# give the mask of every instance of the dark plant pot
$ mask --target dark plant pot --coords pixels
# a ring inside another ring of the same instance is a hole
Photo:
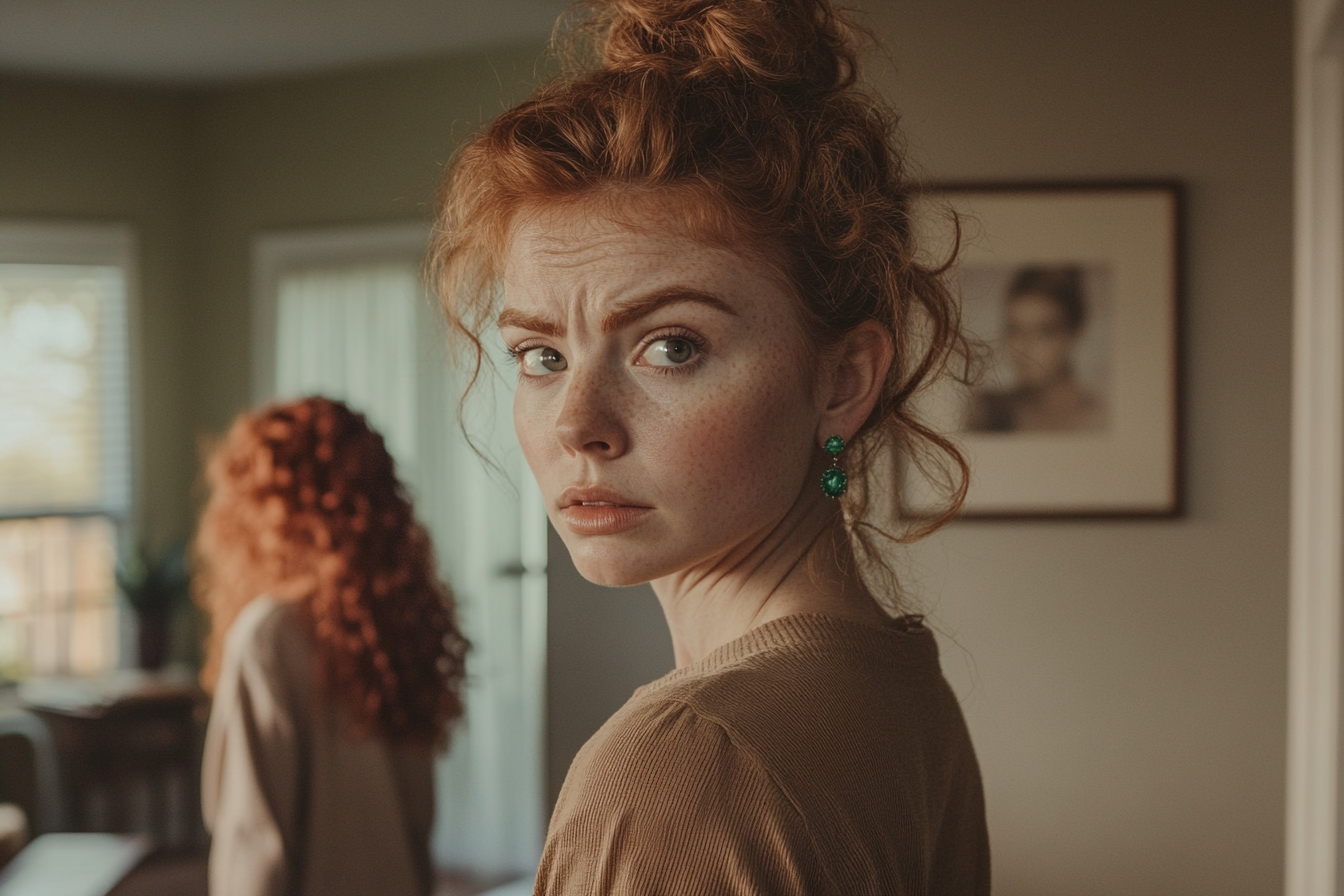
[[[138,617],[138,664],[141,669],[150,670],[160,669],[166,661],[170,627],[170,616],[166,613],[140,613]]]

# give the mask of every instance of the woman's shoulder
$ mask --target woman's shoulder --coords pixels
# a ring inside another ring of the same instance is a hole
[[[556,808],[557,821],[570,811],[582,816],[595,815],[626,816],[636,805],[647,823],[652,816],[664,822],[696,811],[706,793],[722,793],[723,789],[755,791],[754,804],[760,804],[764,790],[781,797],[770,771],[728,718],[709,711],[695,697],[696,683],[682,679],[670,687],[655,685],[641,688],[583,745],[570,766]]]
[[[726,728],[672,693],[646,689],[638,693],[585,744],[571,766],[555,808],[537,882],[537,893],[792,892],[835,892],[834,882],[826,875],[809,822],[749,750],[743,750]]]
[[[721,732],[717,755],[732,754],[760,769],[789,801],[814,814],[832,792],[864,788],[889,800],[925,786],[928,768],[974,767],[974,756],[958,700],[941,673],[933,632],[919,624],[879,626],[822,616],[794,616],[762,626],[691,674],[670,676],[645,691],[635,713],[620,724],[640,728],[653,719],[695,719],[696,726],[687,730]],[[649,730],[651,753],[680,750],[678,739],[666,737],[666,722]]]
[[[926,830],[908,821],[948,791],[954,764],[978,781],[959,710],[937,667],[936,648],[927,629],[888,629],[822,618],[793,618],[766,625],[704,660],[640,689],[582,749],[571,767],[553,818],[542,892],[567,892],[567,874],[587,874],[584,856],[606,855],[620,847],[624,867],[684,869],[705,866],[704,856],[723,852],[718,868],[774,868],[788,878],[769,882],[716,880],[713,887],[694,887],[657,875],[650,886],[617,888],[623,892],[854,892],[875,889],[889,869],[904,865]],[[876,866],[866,856],[890,855]]]
[[[250,601],[239,612],[232,625],[228,636],[230,640],[250,641],[258,639],[281,639],[299,630],[297,603],[262,594]]]
[[[275,672],[294,666],[307,667],[311,660],[311,645],[299,619],[299,607],[295,602],[283,600],[267,595],[261,595],[249,602],[239,613],[230,627],[225,644],[225,665],[256,666],[267,672]]]
[[[588,768],[599,779],[618,771],[623,780],[641,780],[649,783],[670,773],[675,767],[707,761],[712,757],[720,758],[734,751],[733,743],[722,725],[704,716],[688,701],[675,692],[663,692],[644,689],[637,693],[600,728],[581,750],[574,764],[576,768]]]
[[[786,767],[796,764],[805,769],[816,756],[811,751],[832,749],[831,739],[854,740],[844,733],[852,730],[859,741],[871,741],[874,721],[889,721],[878,730],[917,735],[922,727],[914,723],[947,714],[949,723],[960,722],[960,713],[940,671],[933,634],[923,627],[879,627],[823,617],[787,617],[758,629],[703,660],[641,688],[590,740],[574,764],[589,763],[597,776],[618,772],[638,777],[674,767],[729,760],[751,764],[773,779],[788,778]]]

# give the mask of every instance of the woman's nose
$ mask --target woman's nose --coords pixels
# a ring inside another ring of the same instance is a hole
[[[564,401],[556,425],[557,436],[565,449],[572,454],[584,454],[605,459],[613,459],[625,453],[628,448],[628,434],[620,412],[621,400],[618,387],[600,371],[585,373],[571,371]]]

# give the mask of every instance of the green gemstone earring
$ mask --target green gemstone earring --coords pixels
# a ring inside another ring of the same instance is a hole
[[[824,450],[831,455],[831,464],[823,473],[821,479],[821,489],[826,496],[835,499],[840,498],[847,490],[848,478],[846,473],[838,464],[838,456],[845,448],[845,440],[838,435],[833,435],[827,439],[824,445]]]

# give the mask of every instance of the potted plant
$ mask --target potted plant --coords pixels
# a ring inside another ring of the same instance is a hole
[[[155,556],[143,543],[119,561],[115,576],[119,588],[137,615],[138,629],[138,664],[141,669],[154,670],[162,667],[167,657],[170,626],[173,614],[177,607],[187,599],[190,581],[185,544],[177,543]]]

